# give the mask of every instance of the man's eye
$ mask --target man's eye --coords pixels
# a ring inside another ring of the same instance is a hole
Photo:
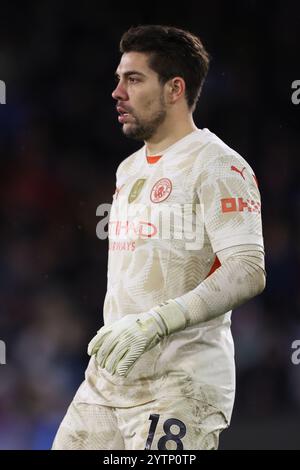
[[[134,77],[129,77],[128,79],[129,83],[137,83],[138,81],[138,79]]]

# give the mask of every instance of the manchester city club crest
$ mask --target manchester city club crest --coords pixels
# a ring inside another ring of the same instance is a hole
[[[163,178],[156,182],[151,191],[150,198],[152,202],[157,203],[161,202],[167,199],[171,193],[172,189],[172,184],[169,178]]]

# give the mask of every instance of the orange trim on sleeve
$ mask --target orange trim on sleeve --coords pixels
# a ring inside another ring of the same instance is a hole
[[[221,264],[217,256],[216,256],[213,264],[210,270],[205,279],[207,278],[217,270],[215,269],[218,269],[221,265]]]

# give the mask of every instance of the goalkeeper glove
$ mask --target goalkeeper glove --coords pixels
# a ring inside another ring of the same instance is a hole
[[[173,300],[170,300],[165,303],[158,306],[148,312],[137,315],[131,314],[124,317],[111,325],[102,327],[88,345],[88,355],[94,355],[95,353],[98,364],[112,374],[117,374],[121,376],[126,376],[143,353],[150,350],[160,342],[162,338],[183,329],[187,326],[187,319],[186,312],[182,305]]]

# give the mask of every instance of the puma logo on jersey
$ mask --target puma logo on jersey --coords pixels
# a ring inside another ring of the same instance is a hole
[[[244,180],[245,180],[245,178],[243,174],[243,171],[247,168],[245,167],[244,166],[242,170],[240,170],[236,167],[232,165],[231,168],[232,171],[235,171],[241,175]]]

